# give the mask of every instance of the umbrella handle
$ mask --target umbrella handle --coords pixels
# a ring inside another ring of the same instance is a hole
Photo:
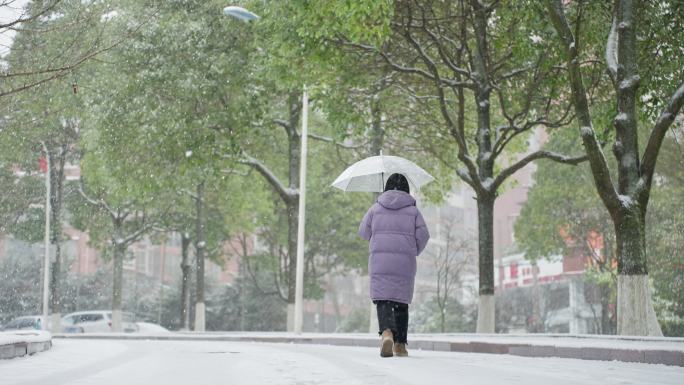
[[[385,183],[384,182],[384,172],[381,172],[381,181],[380,192],[381,194],[384,190]],[[380,154],[381,162],[383,159],[383,153],[381,148],[380,150]],[[383,163],[383,168],[384,166],[384,161]]]

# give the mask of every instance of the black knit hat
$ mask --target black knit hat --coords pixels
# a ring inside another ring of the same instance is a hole
[[[403,191],[410,194],[409,184],[405,176],[401,174],[393,173],[387,180],[384,191],[393,190],[398,190]]]

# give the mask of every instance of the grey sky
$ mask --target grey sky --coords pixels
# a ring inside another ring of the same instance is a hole
[[[23,11],[24,6],[28,3],[28,0],[0,0],[0,24],[3,24],[12,20],[14,20],[21,16]],[[10,30],[0,29],[0,56],[5,55],[9,50],[15,32]]]

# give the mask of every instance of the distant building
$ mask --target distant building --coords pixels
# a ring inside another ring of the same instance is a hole
[[[153,242],[147,237],[131,245],[128,249],[129,256],[124,263],[124,272],[138,274],[157,280],[162,284],[169,285],[180,277],[181,247],[180,235],[176,233],[168,233],[159,241]],[[109,268],[108,263],[104,262],[98,250],[90,246],[88,233],[80,231],[64,222],[63,232],[69,238],[62,243],[64,265],[63,269],[82,276],[93,274],[102,268]],[[208,260],[205,267],[206,278],[224,284],[231,283],[236,277],[238,270],[237,257],[233,255],[236,249],[231,246],[235,240],[224,243],[222,256],[218,259],[225,262],[223,266]],[[12,245],[22,242],[11,237],[0,235],[0,262],[9,250],[15,250]],[[68,163],[64,165],[65,181],[76,181],[80,179],[80,166]],[[47,164],[44,158],[39,158],[39,170],[44,173],[47,169]],[[14,172],[19,178],[27,173],[17,167]],[[253,244],[250,240],[249,244],[250,250]]]
[[[524,258],[524,254],[520,253],[506,256],[500,259],[500,263],[495,271],[495,276],[498,312],[497,317],[497,329],[509,332],[526,332],[530,331],[554,333],[590,334],[599,332],[602,310],[601,304],[596,300],[595,287],[585,282],[584,273],[591,260],[579,253],[565,256],[557,255],[542,259],[534,263]]]

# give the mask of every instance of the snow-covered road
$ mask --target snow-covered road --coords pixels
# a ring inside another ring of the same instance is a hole
[[[242,342],[76,340],[55,340],[52,350],[30,357],[0,361],[0,385],[29,384],[51,385],[56,384],[78,385],[83,384],[159,384],[163,385],[228,384],[235,385],[248,384],[269,385],[292,384],[373,384],[457,384],[461,385],[514,384],[536,385],[593,384],[684,384],[684,367],[550,358],[533,358],[499,355],[422,351],[411,350],[408,358],[380,358],[376,348],[313,345],[273,344]]]

